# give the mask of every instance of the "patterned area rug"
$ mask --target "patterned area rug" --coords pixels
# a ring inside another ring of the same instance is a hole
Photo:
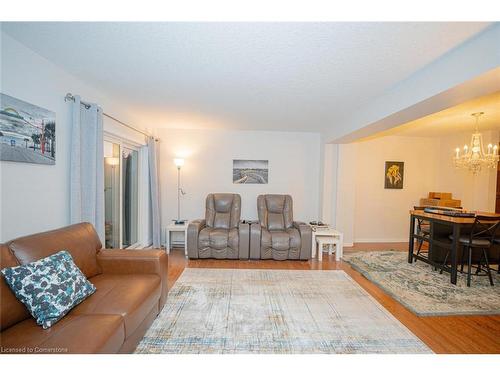
[[[183,273],[170,292],[164,308],[136,349],[136,353],[357,353],[431,353],[430,349],[424,344],[368,294],[343,271],[250,270],[230,269],[205,269],[187,268]]]
[[[471,282],[471,287],[466,287],[466,276],[459,273],[456,286],[450,283],[450,274],[445,272],[441,274],[429,265],[421,261],[411,264],[407,262],[407,253],[395,251],[375,251],[371,252],[344,253],[343,259],[368,279],[376,284],[395,299],[416,314],[420,316],[453,315],[469,315],[473,314],[482,315],[500,314],[500,276],[495,273],[494,286],[490,286],[488,278],[484,276],[474,276]]]

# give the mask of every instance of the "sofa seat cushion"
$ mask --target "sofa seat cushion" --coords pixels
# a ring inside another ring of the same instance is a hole
[[[294,228],[287,229],[282,231],[278,230],[269,231],[264,228],[263,227],[261,237],[261,259],[268,259],[282,260],[289,259],[298,259],[300,255],[301,238],[298,230]]]
[[[198,240],[199,258],[238,259],[239,250],[239,233],[237,228],[227,229],[206,227],[200,231]]]
[[[0,340],[3,353],[75,353],[115,353],[119,351],[125,339],[123,319],[118,315],[68,315],[52,327],[48,329],[44,329],[36,324],[33,319],[27,319],[0,333]]]
[[[102,274],[89,279],[97,289],[95,293],[71,311],[70,315],[107,314],[115,314],[119,315],[123,318],[125,326],[125,337],[128,338],[143,321],[156,304],[157,307],[161,292],[161,281],[159,275],[149,274]]]

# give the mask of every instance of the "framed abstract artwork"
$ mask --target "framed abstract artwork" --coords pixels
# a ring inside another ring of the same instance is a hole
[[[396,161],[385,161],[385,174],[384,172],[385,179],[385,189],[403,189],[404,177],[404,162]]]

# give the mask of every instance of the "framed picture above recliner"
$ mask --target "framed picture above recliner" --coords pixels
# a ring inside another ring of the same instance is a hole
[[[233,184],[268,184],[268,160],[248,160],[235,159],[233,162]]]

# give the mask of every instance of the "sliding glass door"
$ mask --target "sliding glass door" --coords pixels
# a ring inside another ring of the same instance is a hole
[[[122,238],[122,247],[128,247],[133,245],[138,242],[138,151],[123,146],[122,151],[122,223],[123,227]]]
[[[135,247],[138,242],[138,225],[139,219],[138,191],[139,184],[138,180],[139,176],[139,155],[137,147],[127,144],[120,140],[110,139],[106,139],[104,145],[105,199],[105,248],[124,248]]]
[[[120,204],[120,145],[115,143],[105,141],[104,144],[105,155],[104,162],[104,175],[105,191],[104,195],[105,199],[105,248],[120,248],[120,211],[121,213]]]

